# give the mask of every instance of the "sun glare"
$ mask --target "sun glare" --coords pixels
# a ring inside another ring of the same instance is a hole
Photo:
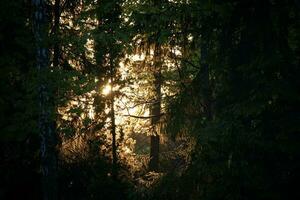
[[[102,94],[104,95],[108,95],[111,91],[111,86],[112,85],[108,84],[102,89]]]

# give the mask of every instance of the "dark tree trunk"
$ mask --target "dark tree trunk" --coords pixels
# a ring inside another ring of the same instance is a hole
[[[111,60],[110,65],[110,73],[111,87],[110,100],[111,124],[112,143],[112,175],[113,179],[116,179],[117,177],[117,152],[116,135],[116,131],[115,118],[114,99],[114,93],[113,89],[114,85],[114,78],[113,67],[113,63]]]
[[[55,37],[53,53],[53,66],[56,68],[59,64],[60,51],[59,44],[59,36],[60,18],[60,0],[55,0],[54,11],[54,33]]]
[[[204,37],[202,37],[200,57],[200,63],[201,69],[199,73],[200,73],[200,76],[199,76],[201,84],[200,85],[200,90],[202,98],[203,111],[203,115],[208,119],[206,120],[211,120],[212,118],[212,95],[209,76],[210,76],[209,72],[208,57],[209,43],[208,38]]]
[[[57,199],[57,186],[56,188],[57,165],[56,146],[57,140],[55,130],[55,125],[54,121],[51,116],[52,112],[53,105],[52,96],[47,83],[47,73],[49,65],[49,60],[48,49],[46,43],[47,36],[48,30],[48,24],[47,11],[45,3],[43,0],[31,0],[34,8],[33,23],[33,31],[35,36],[36,44],[36,64],[39,75],[39,129],[41,141],[40,151],[41,167],[42,179],[43,199],[48,200]]]
[[[157,171],[159,167],[159,146],[160,140],[158,128],[159,128],[159,124],[161,112],[161,86],[162,82],[161,71],[162,63],[160,57],[161,59],[160,53],[161,55],[160,48],[162,48],[158,45],[155,46],[154,55],[154,65],[153,69],[154,83],[154,95],[155,93],[154,103],[152,104],[150,112],[152,116],[153,116],[151,120],[151,124],[153,128],[153,132],[151,136],[150,137],[150,153],[149,170],[153,171]]]

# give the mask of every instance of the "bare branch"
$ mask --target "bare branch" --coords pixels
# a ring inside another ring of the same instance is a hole
[[[159,114],[161,115],[155,115],[147,116],[143,116],[129,115],[124,115],[122,116],[129,117],[130,117],[142,119],[150,119],[155,117],[159,117],[164,115],[164,113]]]

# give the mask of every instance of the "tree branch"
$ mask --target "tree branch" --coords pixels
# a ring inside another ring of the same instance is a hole
[[[159,117],[164,115],[164,113],[159,114],[161,115],[155,115],[147,116],[143,116],[129,115],[122,115],[126,117],[131,117],[141,119],[150,119],[155,117]]]

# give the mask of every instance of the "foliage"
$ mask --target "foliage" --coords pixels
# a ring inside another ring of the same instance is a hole
[[[296,160],[299,156],[297,133],[299,129],[294,120],[298,120],[296,103],[299,96],[296,89],[299,84],[296,77],[299,72],[299,59],[296,52],[292,50],[293,44],[287,42],[289,36],[294,34],[294,27],[298,26],[293,3],[285,1],[258,1],[232,2],[214,3],[215,9],[211,9],[206,18],[200,19],[204,26],[212,26],[215,32],[212,37],[210,54],[212,61],[208,60],[210,69],[210,86],[213,91],[213,119],[209,120],[201,110],[201,100],[204,94],[199,87],[202,81],[196,78],[202,75],[197,75],[190,87],[190,91],[184,92],[193,96],[188,98],[184,95],[178,98],[171,109],[171,117],[170,130],[175,133],[187,130],[197,138],[198,144],[194,151],[192,164],[187,172],[186,178],[193,178],[189,199],[195,199],[199,198],[210,199],[282,199],[290,195],[297,195],[294,184],[298,174],[297,170],[299,166]],[[215,26],[207,18],[219,23]],[[194,110],[198,103],[200,113]]]
[[[42,78],[49,84],[53,106],[51,116],[56,123],[56,135],[60,140],[56,148],[58,152],[58,186],[61,199],[255,199],[287,199],[300,197],[297,187],[300,166],[299,109],[300,32],[299,3],[293,0],[146,0],[108,0],[94,1],[90,0],[72,1],[59,1],[59,23],[55,22],[55,1],[47,1],[49,22],[47,43],[50,59],[49,69],[44,71]],[[1,145],[0,166],[0,199],[18,199],[20,194],[22,198],[41,199],[40,176],[40,143],[38,135],[38,75],[35,69],[35,50],[32,29],[32,15],[34,11],[29,1],[13,0],[3,0],[0,9],[0,140]],[[154,129],[151,124],[151,107],[155,102],[154,84],[156,65],[160,65],[162,102],[162,112],[157,129],[161,135],[159,172],[150,172],[146,167],[149,160],[149,137]],[[112,120],[116,126],[115,132],[116,140],[112,146]],[[114,163],[111,155],[116,147],[118,162]],[[112,176],[112,168],[117,170],[117,177]],[[102,92],[107,87],[111,87],[107,93]],[[58,54],[58,63],[54,63]]]

